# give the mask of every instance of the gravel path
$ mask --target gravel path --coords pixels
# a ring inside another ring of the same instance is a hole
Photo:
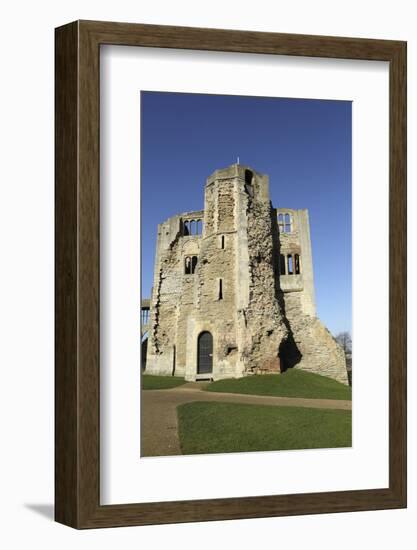
[[[178,387],[166,390],[146,390],[141,393],[142,420],[141,425],[141,457],[181,455],[178,433],[178,425],[176,407],[181,404],[194,401],[238,403],[277,406],[287,406],[330,409],[351,410],[352,401],[342,400],[294,398],[250,395],[218,392],[208,392],[202,391],[202,383],[196,383],[190,382]]]

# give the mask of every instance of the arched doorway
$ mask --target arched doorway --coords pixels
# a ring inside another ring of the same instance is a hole
[[[210,332],[204,331],[199,335],[198,340],[198,351],[197,370],[197,374],[207,374],[212,373],[213,367],[213,338]]]

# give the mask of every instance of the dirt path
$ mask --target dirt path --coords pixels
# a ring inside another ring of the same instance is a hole
[[[154,456],[181,455],[178,433],[178,428],[176,407],[181,404],[194,401],[238,403],[277,406],[287,406],[330,409],[351,410],[351,401],[323,399],[314,399],[279,397],[250,395],[218,392],[203,392],[201,384],[192,382],[167,390],[146,390],[141,393],[142,404],[141,441],[141,456],[147,457]]]

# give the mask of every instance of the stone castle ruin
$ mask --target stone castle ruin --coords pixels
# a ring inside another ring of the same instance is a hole
[[[204,210],[178,214],[159,224],[154,271],[154,283],[149,308],[146,372],[150,374],[183,376],[188,380],[228,378],[267,373],[281,373],[290,368],[297,368],[331,377],[343,383],[348,384],[344,352],[316,315],[311,245],[308,211],[273,207],[269,198],[269,177],[239,163],[216,171],[206,180]]]

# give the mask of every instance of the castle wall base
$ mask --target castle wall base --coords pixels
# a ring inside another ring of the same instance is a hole
[[[173,353],[170,354],[166,353],[157,355],[148,353],[146,365],[145,374],[151,375],[164,376],[171,376],[174,374],[178,376],[180,375],[174,371],[174,362]]]

